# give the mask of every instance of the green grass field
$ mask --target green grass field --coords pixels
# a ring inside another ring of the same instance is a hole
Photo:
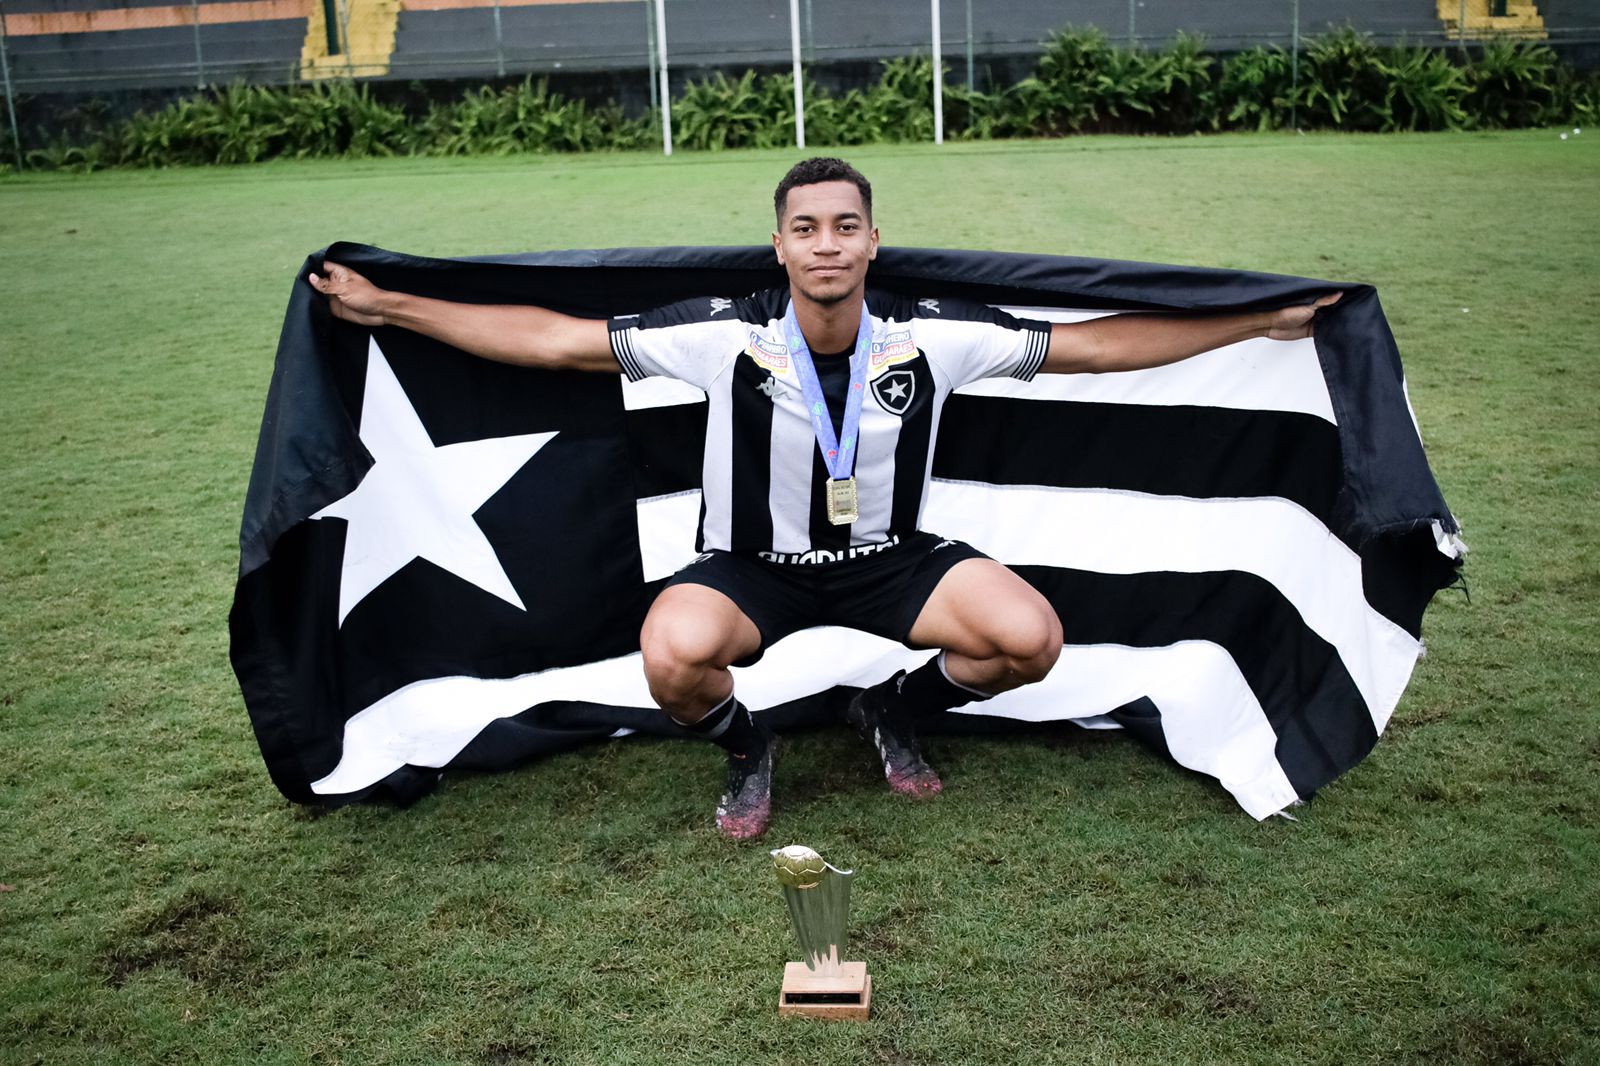
[[[770,191],[793,153],[275,164],[251,168],[9,177],[0,193],[0,884],[0,1063],[1123,1063],[1600,1063],[1600,725],[1593,710],[1600,609],[1600,363],[1592,351],[1600,332],[1600,129],[1563,143],[1551,131],[1471,136],[1236,136],[861,149],[848,155],[874,179],[885,243],[1010,249],[1237,267],[1375,283],[1395,329],[1435,471],[1471,545],[1471,597],[1444,592],[1424,626],[1431,650],[1373,756],[1289,820],[1254,823],[1215,783],[1162,763],[1130,739],[1065,729],[1012,740],[936,739],[948,790],[934,805],[897,803],[874,775],[867,750],[839,730],[796,737],[779,772],[774,843],[802,841],[857,869],[853,942],[876,976],[875,1019],[853,1027],[779,1021],[773,1008],[793,937],[763,848],[725,845],[709,828],[721,754],[709,746],[630,740],[493,776],[456,775],[414,809],[358,808],[323,815],[286,804],[266,778],[226,656],[238,521],[283,305],[303,255],[337,238],[438,255],[620,245],[762,243],[770,229]]]

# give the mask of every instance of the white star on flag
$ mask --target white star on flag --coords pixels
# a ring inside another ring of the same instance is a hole
[[[376,587],[414,559],[423,558],[515,606],[527,610],[473,514],[557,434],[547,432],[435,446],[374,338],[370,344],[359,435],[375,462],[353,492],[310,516],[314,519],[340,517],[348,522],[340,585],[339,623]]]

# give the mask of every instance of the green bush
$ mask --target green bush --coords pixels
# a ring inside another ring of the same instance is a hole
[[[1578,75],[1544,45],[1496,42],[1466,61],[1453,51],[1407,46],[1383,47],[1348,26],[1306,43],[1296,78],[1291,55],[1280,47],[1255,47],[1220,60],[1204,50],[1203,38],[1181,35],[1163,50],[1114,46],[1100,29],[1066,29],[1048,40],[1033,75],[996,93],[945,85],[945,133],[952,139],[1063,135],[1084,132],[1186,133],[1224,128],[1270,130],[1289,126],[1369,131],[1523,127],[1547,123],[1600,124],[1600,74]],[[248,163],[278,157],[348,158],[407,154],[458,155],[641,148],[653,143],[659,126],[655,115],[629,119],[614,102],[595,107],[529,79],[499,90],[485,87],[431,107],[420,118],[373,97],[367,85],[340,81],[282,88],[240,85],[217,89],[117,123],[91,104],[78,109],[67,133],[25,155],[31,168],[89,171],[107,167]],[[932,59],[919,56],[886,60],[875,83],[838,96],[806,83],[807,141],[840,146],[932,139]],[[792,143],[794,120],[792,76],[746,74],[693,80],[672,104],[675,143],[687,149],[779,147]]]
[[[861,144],[932,139],[934,131],[933,100],[933,68],[931,59],[923,57],[904,57],[884,62],[878,81],[865,91],[853,90],[846,93],[839,106],[840,143]]]
[[[852,145],[932,140],[934,130],[932,60],[928,57],[902,57],[884,61],[878,80],[866,90],[850,89],[842,98],[822,97],[817,101],[821,104],[813,136],[813,106],[809,95],[807,102],[808,141],[840,145]],[[947,93],[946,104],[952,101]]]
[[[114,165],[115,161],[108,161],[104,145],[98,142],[82,145],[74,145],[64,140],[58,140],[41,148],[34,149],[25,153],[25,165],[31,169],[46,170],[61,170],[69,172],[88,173]]]
[[[1312,42],[1303,54],[1300,85],[1296,98],[1300,125],[1361,131],[1431,130],[1460,129],[1471,124],[1462,102],[1471,87],[1465,71],[1441,50],[1408,46],[1378,47],[1369,36],[1346,26]]]
[[[1292,55],[1282,48],[1257,46],[1230,56],[1223,61],[1217,82],[1214,99],[1216,124],[1220,127],[1265,131],[1283,128],[1290,124],[1295,98]]]
[[[783,74],[758,78],[754,71],[748,71],[736,81],[719,72],[708,79],[687,84],[682,96],[671,104],[674,143],[687,148],[710,149],[753,147],[776,147],[793,142],[794,113],[792,77]]]
[[[1567,67],[1560,67],[1554,81],[1552,92],[1552,102],[1548,113],[1540,118],[1540,124],[1576,125],[1580,126],[1600,123],[1600,71],[1580,74]]]
[[[1010,133],[1057,135],[1104,128],[1130,110],[1149,111],[1141,61],[1135,51],[1113,47],[1101,30],[1068,28],[1048,40],[1034,77],[1021,81],[1008,93]]]
[[[1380,50],[1377,63],[1385,84],[1383,98],[1369,109],[1381,118],[1379,131],[1463,129],[1472,124],[1461,103],[1470,89],[1467,72],[1440,52],[1424,49],[1398,47]]]
[[[1007,88],[980,115],[987,130],[995,136],[1050,136],[1082,132],[1160,132],[1185,133],[1204,128],[1216,128],[1215,60],[1204,52],[1202,38],[1182,34],[1165,50],[1144,50],[1113,45],[1100,29],[1068,29],[1053,36],[1047,43],[1035,75]]]
[[[1384,91],[1383,76],[1379,66],[1377,49],[1370,37],[1347,28],[1311,42],[1302,54],[1300,87],[1298,93],[1299,119],[1302,126],[1377,130],[1382,124],[1382,116],[1374,111],[1374,103],[1382,98]]]
[[[646,140],[648,121],[629,122],[615,103],[592,109],[585,103],[550,91],[547,80],[534,83],[531,78],[497,92],[487,87],[465,94],[461,100],[431,108],[417,130],[414,150],[422,154],[449,155],[506,155],[527,152],[576,152],[618,147],[636,147]]]
[[[1552,115],[1556,99],[1556,76],[1558,64],[1556,54],[1547,46],[1508,42],[1488,44],[1466,69],[1469,89],[1463,100],[1463,107],[1479,126],[1491,128],[1518,128],[1536,125]]]
[[[1201,36],[1181,33],[1166,50],[1156,53],[1149,74],[1155,88],[1152,101],[1156,132],[1188,133],[1221,127],[1217,112],[1217,86],[1218,64],[1215,58],[1204,51],[1205,39]]]
[[[930,140],[933,134],[932,63],[929,57],[904,57],[884,61],[879,79],[866,89],[852,89],[840,98],[806,81],[805,136],[809,144],[840,146]],[[750,71],[737,80],[720,74],[686,85],[683,95],[672,103],[674,143],[692,149],[783,147],[794,142],[794,83],[791,74],[758,75]],[[973,101],[984,96],[952,85],[945,92],[946,130],[952,138],[964,135],[974,111]]]
[[[251,163],[271,158],[393,155],[410,153],[416,135],[403,110],[372,99],[366,86],[332,81],[295,89],[234,85],[180,101],[158,111],[137,113],[121,127],[104,134],[97,145],[117,165],[150,166]]]

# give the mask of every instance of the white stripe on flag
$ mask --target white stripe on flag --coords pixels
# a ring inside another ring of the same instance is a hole
[[[624,406],[626,410],[636,410],[656,407],[671,406],[705,401],[707,395],[697,387],[676,379],[661,377],[648,377],[636,382],[624,375],[622,381]]]
[[[1276,758],[1277,737],[1252,689],[1227,650],[1209,641],[1186,641],[1163,647],[1135,648],[1116,645],[1067,646],[1050,675],[1039,683],[1004,693],[982,704],[967,705],[960,713],[999,716],[1036,722],[1093,718],[1145,696],[1162,712],[1160,724],[1171,755],[1180,765],[1216,777],[1248,813],[1261,820],[1299,799]]]
[[[935,480],[930,489],[925,526],[943,535],[965,540],[1005,564],[1072,568],[1110,574],[1158,572],[1202,573],[1235,571],[1254,574],[1271,583],[1296,609],[1307,626],[1335,647],[1381,733],[1405,686],[1422,647],[1411,635],[1370,606],[1364,598],[1360,558],[1303,508],[1280,498],[1196,499],[1104,490],[993,486]],[[1049,537],[1037,536],[1039,528],[1052,531]]]
[[[1276,737],[1251,690],[1226,652],[1211,643],[1194,641],[1158,648],[1130,648],[1112,645],[1070,646],[1047,680],[968,708],[968,712],[1035,722],[1098,718],[1107,710],[1147,696],[1162,710],[1162,727],[1174,758],[1182,765],[1217,777],[1252,817],[1263,818],[1298,799],[1275,759]],[[426,680],[403,688],[358,713],[345,723],[341,761],[334,771],[312,785],[314,793],[333,795],[360,791],[405,765],[443,767],[490,723],[546,702],[576,700],[636,707],[651,706],[638,654],[504,680],[459,676]],[[736,691],[744,703],[760,710],[838,685],[866,686],[927,659],[927,651],[913,652],[885,639],[833,626],[799,632],[775,644],[755,667],[735,669]],[[826,678],[814,669],[816,661],[830,662]]]
[[[693,489],[678,493],[636,501],[636,513],[644,582],[648,582],[671,576],[695,559],[695,535],[701,504],[701,490]]]
[[[365,789],[404,765],[443,767],[491,722],[550,701],[580,701],[628,707],[654,707],[644,680],[640,655],[634,655],[504,679],[455,676],[418,681],[380,699],[345,721],[341,761],[331,773],[311,785],[315,793],[332,795]],[[804,631],[776,643],[755,667],[735,669],[736,690],[747,705],[761,709],[814,693],[838,684],[864,686],[884,679],[896,669],[915,667],[928,653],[910,651],[891,641],[845,629],[827,628]],[[814,667],[820,655],[830,664],[823,674]]]
[[[1256,339],[1219,348],[1175,364],[1139,371],[1099,374],[1040,374],[1029,384],[1007,378],[985,379],[962,388],[960,394],[1155,406],[1200,406],[1310,414],[1331,423],[1337,422],[1313,340],[1287,342]],[[1082,321],[1103,316],[1097,313],[1044,308],[1005,308],[1000,309],[1019,316],[1049,321]]]

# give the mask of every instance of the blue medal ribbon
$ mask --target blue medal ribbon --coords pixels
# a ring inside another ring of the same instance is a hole
[[[850,365],[850,380],[839,438],[835,433],[809,348],[798,325],[792,300],[786,310],[784,328],[799,377],[803,396],[812,420],[814,434],[831,479],[844,480],[852,475],[872,337],[871,320],[863,298],[860,325]]]

